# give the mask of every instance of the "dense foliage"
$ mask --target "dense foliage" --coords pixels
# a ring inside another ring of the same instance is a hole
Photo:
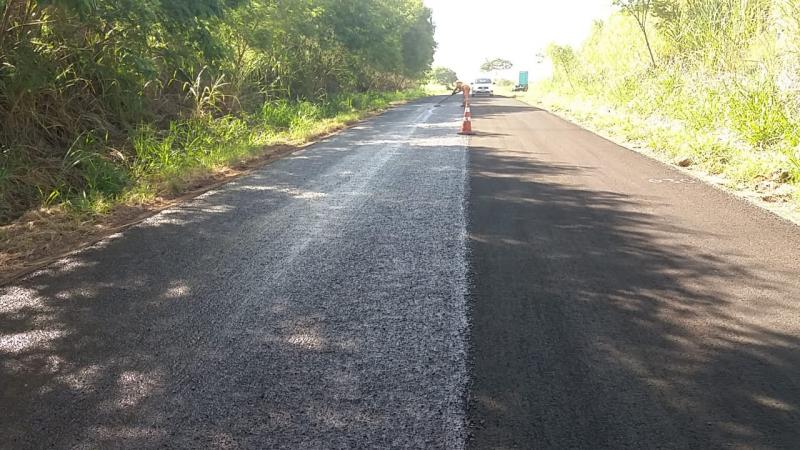
[[[596,105],[592,120],[605,122],[627,137],[644,142],[654,149],[679,158],[687,157],[711,173],[719,173],[736,182],[753,186],[791,182],[800,183],[800,15],[800,0],[617,0],[621,11],[606,21],[596,23],[589,38],[580,48],[552,45],[547,52],[554,65],[553,77],[541,88],[549,93],[572,99],[574,105],[587,102]],[[596,111],[608,108],[613,112],[601,119]]]
[[[350,94],[404,89],[415,84],[429,71],[435,45],[430,10],[416,0],[115,0],[0,0],[0,203],[0,223],[42,202],[65,201],[78,195],[114,196],[129,187],[146,157],[134,143],[144,132],[159,140],[183,122],[196,129],[233,113],[237,121],[264,118],[270,105],[300,111],[297,101],[318,105],[327,114],[354,108]],[[181,147],[169,150],[181,158]]]
[[[430,81],[437,84],[445,86],[451,86],[455,84],[458,80],[457,73],[453,70],[449,68],[443,67],[434,67],[431,73]]]

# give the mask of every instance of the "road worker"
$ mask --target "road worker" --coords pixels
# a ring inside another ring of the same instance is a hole
[[[463,90],[463,82],[459,80],[459,81],[456,82],[455,87],[452,92],[451,95],[453,95]]]
[[[462,92],[463,96],[462,107],[468,105],[469,101],[469,97],[471,88],[470,88],[469,84],[465,83],[461,81],[457,81],[454,89],[451,95],[453,95],[458,92]]]

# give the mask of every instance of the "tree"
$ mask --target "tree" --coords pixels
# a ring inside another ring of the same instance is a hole
[[[656,63],[650,42],[647,27],[647,23],[653,4],[653,0],[613,0],[613,4],[621,8],[626,13],[633,16],[642,32],[649,55],[651,61],[652,67],[656,67]]]
[[[512,69],[513,65],[510,61],[500,58],[496,58],[492,59],[487,59],[480,67],[481,71],[486,72],[490,72],[500,70],[507,70]]]
[[[551,44],[546,51],[551,60],[556,71],[555,76],[559,69],[564,73],[571,88],[574,90],[575,88],[572,78],[572,73],[577,63],[577,57],[572,47],[568,46],[560,46],[556,44]]]
[[[451,69],[443,67],[437,67],[432,70],[431,76],[431,80],[438,84],[448,86],[454,84],[458,79],[457,75],[455,71]]]
[[[429,70],[433,61],[434,52],[437,45],[434,39],[435,28],[433,22],[431,9],[424,7],[421,1],[408,1],[399,3],[405,8],[402,15],[406,18],[401,34],[403,57],[404,74],[413,78],[418,78]]]

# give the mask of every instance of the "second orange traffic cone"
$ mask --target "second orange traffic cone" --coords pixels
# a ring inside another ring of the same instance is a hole
[[[475,134],[472,129],[471,122],[471,112],[468,104],[465,108],[464,116],[463,118],[461,131],[457,134],[466,135],[473,135]]]

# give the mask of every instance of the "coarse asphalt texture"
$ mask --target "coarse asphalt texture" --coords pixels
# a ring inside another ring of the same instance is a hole
[[[466,366],[466,277],[465,230],[466,138],[456,135],[460,109],[456,104],[434,109],[434,98],[399,107],[143,223],[0,291],[0,448],[387,448],[458,448],[464,445]]]
[[[508,98],[473,99],[473,137],[455,135],[463,111],[456,98],[437,97],[401,106],[151,219],[0,290],[0,448],[620,448],[799,448],[800,432],[800,229],[666,166],[618,146],[549,113]]]

